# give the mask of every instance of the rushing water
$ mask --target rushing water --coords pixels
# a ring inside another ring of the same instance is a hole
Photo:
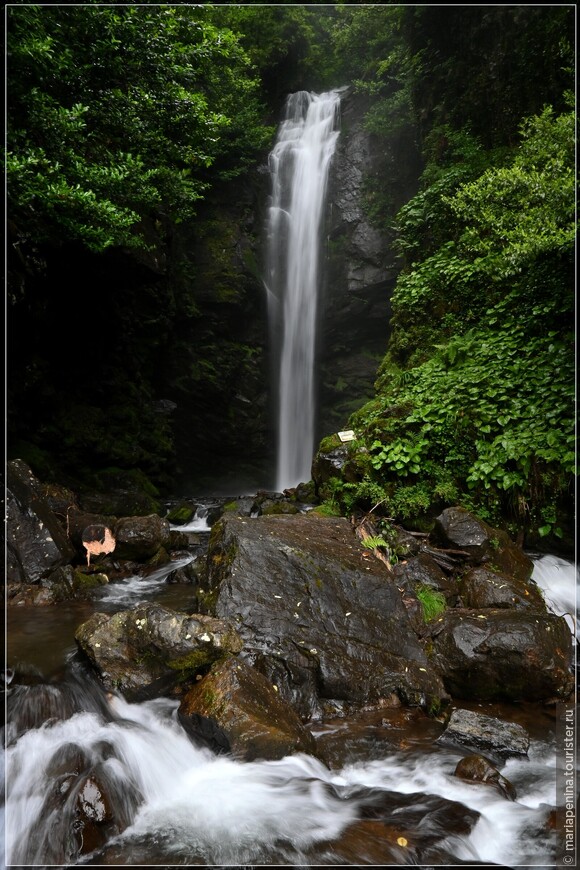
[[[302,91],[288,96],[285,112],[269,162],[272,179],[272,197],[268,215],[266,280],[272,340],[279,344],[277,362],[278,433],[276,489],[280,491],[310,479],[315,435],[315,351],[320,269],[321,228],[329,167],[339,133],[337,129],[340,101],[338,91],[318,95]]]
[[[104,693],[67,641],[63,643],[64,677],[31,672],[15,679],[7,691],[6,766],[6,841],[8,865],[155,864],[239,865],[244,864],[413,864],[432,840],[439,851],[437,864],[488,863],[509,867],[554,865],[560,841],[553,823],[559,750],[556,744],[556,716],[547,707],[471,704],[472,709],[520,722],[532,736],[528,759],[511,759],[502,766],[502,774],[516,787],[517,799],[510,802],[489,785],[466,783],[452,775],[459,759],[468,753],[434,743],[443,726],[419,712],[381,710],[361,715],[364,727],[344,718],[312,725],[320,744],[332,738],[340,751],[328,765],[302,753],[276,761],[243,763],[230,756],[219,756],[186,735],[177,718],[178,702],[169,697],[129,704],[122,696]],[[576,574],[572,564],[551,555],[535,559],[534,577],[555,612],[568,612],[575,596]],[[460,821],[469,809],[480,814],[471,831],[463,829]],[[132,602],[131,581],[125,587],[124,607]],[[114,602],[105,600],[94,603],[97,610],[111,608]],[[157,574],[160,589],[165,580]]]

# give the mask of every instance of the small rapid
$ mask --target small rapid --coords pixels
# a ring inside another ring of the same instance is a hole
[[[337,724],[311,723],[316,739],[335,730],[339,746],[359,745],[329,766],[319,758],[299,753],[276,761],[242,762],[232,755],[216,755],[202,738],[184,729],[178,715],[179,701],[165,696],[131,704],[119,693],[106,693],[78,654],[65,644],[61,670],[46,677],[39,668],[21,669],[6,686],[5,768],[6,772],[5,838],[7,866],[108,864],[287,865],[352,864],[490,863],[508,867],[553,865],[561,837],[556,825],[557,771],[563,765],[555,712],[529,706],[481,711],[522,722],[532,736],[528,758],[511,758],[501,766],[501,774],[515,787],[516,799],[510,800],[488,784],[466,782],[453,775],[457,764],[470,750],[440,745],[434,740],[442,726],[418,712],[416,732],[410,718],[394,743],[387,710],[367,725],[362,743],[354,723],[344,716]],[[575,612],[576,576],[574,565],[554,556],[536,556],[533,575],[554,612]],[[96,609],[106,609],[105,602],[95,602]]]
[[[468,784],[452,776],[461,753],[440,747],[430,752],[385,750],[384,757],[331,770],[315,757],[299,754],[276,761],[240,762],[192,742],[177,720],[177,701],[165,698],[130,704],[121,696],[104,693],[77,673],[75,694],[72,684],[52,688],[51,718],[34,723],[29,707],[37,703],[48,687],[22,686],[10,702],[11,722],[7,734],[7,800],[6,827],[8,864],[61,864],[73,861],[77,850],[90,863],[105,855],[125,858],[145,849],[158,860],[207,864],[282,863],[299,864],[315,856],[323,863],[337,863],[332,844],[364,816],[366,805],[381,805],[383,793],[394,805],[388,817],[391,824],[404,820],[405,796],[412,796],[412,812],[421,814],[423,804],[430,831],[457,861],[479,861],[511,865],[543,863],[555,845],[545,821],[555,803],[555,749],[552,741],[532,743],[529,760],[508,760],[503,772],[517,788],[517,801],[511,803],[489,786]],[[481,814],[470,834],[445,832],[445,808],[455,803]],[[414,863],[412,850],[425,834],[419,830],[406,831],[398,863]],[[444,803],[433,804],[433,795],[444,799]]]

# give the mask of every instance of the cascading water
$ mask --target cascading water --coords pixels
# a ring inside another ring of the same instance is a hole
[[[279,491],[310,479],[315,435],[315,358],[320,266],[321,230],[329,167],[339,133],[337,127],[341,95],[336,91],[318,95],[302,91],[289,96],[275,146],[270,154],[269,163],[272,179],[272,195],[267,224],[267,248],[266,283],[272,340],[276,351],[278,414],[277,472],[276,487]]]
[[[179,723],[176,700],[162,698],[131,704],[118,694],[106,694],[80,662],[69,656],[65,680],[43,679],[40,674],[7,678],[6,775],[6,856],[8,865],[113,865],[150,864],[243,865],[432,864],[489,863],[509,867],[554,865],[561,844],[551,816],[559,798],[555,773],[563,758],[551,716],[532,711],[529,722],[534,728],[528,758],[509,759],[501,771],[517,790],[513,802],[487,784],[465,782],[452,774],[459,759],[467,753],[437,744],[438,723],[420,716],[413,732],[410,719],[398,744],[396,725],[386,708],[379,711],[389,729],[386,740],[381,734],[381,718],[371,728],[372,751],[330,768],[314,757],[298,754],[276,761],[241,762],[231,756],[215,754],[208,746],[192,739]],[[535,559],[534,576],[555,612],[568,611],[575,595],[576,575],[574,564],[549,556]],[[331,725],[341,746],[354,738],[343,718]],[[334,733],[323,722],[316,736]],[[468,811],[475,822],[471,829],[463,823]]]

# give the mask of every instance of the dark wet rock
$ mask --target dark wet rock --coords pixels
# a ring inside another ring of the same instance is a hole
[[[234,514],[239,516],[248,517],[258,514],[260,510],[261,503],[266,501],[266,499],[259,499],[250,495],[249,497],[241,497],[228,502],[224,507],[224,512]]]
[[[316,748],[315,740],[302,724],[296,713],[288,703],[282,699],[274,686],[261,674],[239,659],[229,658],[212,666],[208,674],[188,691],[180,706],[181,717],[197,714],[214,719],[226,736],[234,754],[244,760],[249,761],[258,758],[275,760],[296,752],[314,753]]]
[[[76,811],[77,819],[77,830],[81,840],[79,854],[87,854],[104,845],[111,835],[111,828],[115,817],[106,790],[95,776],[86,776],[80,784],[77,793]]]
[[[83,545],[83,538],[86,530],[92,528],[108,528],[111,534],[117,519],[116,517],[103,514],[88,513],[75,507],[69,511],[67,525],[70,539],[76,550],[78,555],[86,559],[86,550]]]
[[[113,529],[113,533],[116,540],[116,548],[115,552],[116,558],[141,561],[149,559],[155,555],[159,549],[170,545],[170,530],[168,521],[155,514],[142,517],[124,517],[116,521]]]
[[[174,529],[171,529],[169,535],[169,548],[171,551],[188,548],[190,541],[188,533],[178,531]]]
[[[410,733],[429,744],[439,735],[442,725],[420,709],[403,706],[396,695],[379,705],[357,712],[344,711],[341,717],[325,718],[321,724],[314,724],[312,730],[316,739],[318,756],[330,769],[339,770],[350,764],[361,763],[384,759],[385,755],[408,745],[408,741]]]
[[[455,604],[458,596],[458,583],[456,579],[447,575],[428,554],[422,553],[416,556],[399,562],[393,567],[393,575],[398,586],[406,591],[416,592],[418,588],[425,586],[436,591],[442,591],[451,607]]]
[[[520,725],[468,710],[462,709],[453,709],[445,730],[436,741],[442,744],[465,747],[482,752],[494,759],[506,759],[512,757],[526,757],[528,752],[530,740],[528,732]]]
[[[402,527],[394,526],[392,528],[394,535],[394,550],[398,558],[402,560],[419,555],[421,545],[419,540],[408,531]]]
[[[454,837],[464,837],[469,835],[479,818],[479,812],[467,808],[463,804],[434,795],[419,793],[404,794],[376,789],[358,788],[350,791],[349,798],[360,804],[360,820],[349,826],[336,841],[318,846],[308,854],[311,863],[338,864],[357,864],[390,865],[423,864],[432,850],[447,843]]]
[[[447,547],[464,551],[468,554],[469,561],[476,563],[486,562],[494,570],[502,572],[515,579],[526,581],[530,579],[533,569],[533,562],[509,537],[503,530],[495,529],[463,508],[454,507],[446,509],[436,518],[432,536]]]
[[[114,614],[96,613],[77,629],[75,636],[78,645],[94,665],[106,688],[120,690],[126,693],[136,693],[164,678],[170,683],[179,677],[191,676],[207,668],[217,659],[228,653],[239,653],[242,648],[241,640],[228,622],[199,614],[187,615],[156,605],[146,603],[130,611],[124,611]]]
[[[389,232],[374,226],[365,205],[369,190],[387,172],[403,186],[400,164],[383,138],[375,137],[365,126],[365,116],[370,104],[366,95],[347,92],[341,96],[341,129],[329,173],[325,238],[325,286],[320,300],[323,307],[320,364],[319,400],[321,431],[328,433],[340,430],[353,411],[373,396],[377,362],[382,357],[388,332],[391,290],[398,271]],[[414,191],[409,189],[398,204],[393,203],[393,215]]]
[[[546,612],[546,606],[542,594],[535,583],[511,577],[506,574],[493,571],[486,567],[475,567],[467,572],[462,578],[460,584],[461,599],[466,608],[499,608],[532,609],[542,612]]]
[[[399,591],[387,567],[364,549],[347,520],[315,517],[308,515],[246,519],[226,516],[214,527],[208,553],[209,603],[218,617],[232,620],[244,641],[244,657],[267,677],[305,718],[320,710],[321,699],[342,699],[360,705],[396,693],[408,703],[419,704],[447,697],[440,680],[428,662],[409,621]]]
[[[51,509],[59,520],[62,526],[66,528],[70,511],[74,509],[78,509],[77,495],[67,487],[54,483],[43,483],[42,488],[44,496]]]
[[[512,783],[504,777],[490,761],[481,755],[468,755],[461,759],[456,766],[454,773],[455,776],[469,782],[484,784],[494,787],[497,791],[513,802],[517,796],[516,790]]]
[[[290,515],[299,513],[299,508],[295,503],[285,500],[265,500],[260,506],[260,513],[265,516],[276,515]]]
[[[321,450],[314,457],[312,469],[312,475],[318,489],[334,477],[341,477],[344,468],[349,458],[349,453],[347,444],[340,444],[334,448],[325,452]]]
[[[448,691],[453,697],[478,700],[543,701],[568,697],[573,687],[571,668],[572,658],[572,645],[570,631],[565,618],[554,614],[506,609],[464,610],[448,610],[437,622],[437,635],[432,640],[431,663],[439,672]]]
[[[89,600],[100,590],[102,586],[108,584],[108,576],[101,572],[85,573],[68,565],[57,569],[43,582],[43,586],[50,592],[50,603],[56,603],[68,600]]]
[[[44,496],[42,486],[25,463],[17,459],[8,463],[6,492],[8,572],[6,579],[7,583],[20,583],[33,584],[48,576],[54,569],[71,561],[75,553],[63,527]]]
[[[232,750],[228,737],[215,720],[197,713],[192,712],[185,714],[180,708],[177,712],[177,719],[184,730],[195,746],[202,746],[208,748],[216,755],[231,754]]]
[[[192,584],[198,582],[200,571],[201,570],[199,565],[195,560],[183,566],[169,572],[166,579],[166,583],[171,584]]]
[[[61,793],[65,793],[70,787],[72,780],[77,777],[84,771],[89,769],[91,764],[90,753],[79,745],[74,743],[65,743],[58,748],[52,757],[46,769],[46,775],[47,779],[54,779],[57,784],[57,790]]]

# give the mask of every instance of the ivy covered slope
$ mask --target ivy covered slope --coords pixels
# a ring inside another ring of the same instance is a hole
[[[427,518],[447,505],[460,504],[515,533],[526,533],[528,543],[551,542],[573,534],[573,501],[575,465],[575,387],[574,320],[575,181],[574,155],[575,117],[571,95],[565,95],[519,122],[517,131],[490,126],[479,134],[451,113],[435,113],[421,143],[425,166],[417,194],[399,210],[394,221],[402,267],[392,299],[391,335],[376,383],[376,398],[353,415],[349,422],[357,435],[344,476],[327,484],[326,495],[347,509],[380,505],[376,512],[403,520]],[[421,82],[406,76],[400,58],[397,65],[402,83],[394,92],[411,113],[418,100],[411,95]],[[530,56],[514,60],[514,68],[535,62]],[[542,31],[535,18],[532,22],[548,44],[555,37]],[[395,108],[392,92],[379,106]],[[409,68],[416,55],[406,54]]]

